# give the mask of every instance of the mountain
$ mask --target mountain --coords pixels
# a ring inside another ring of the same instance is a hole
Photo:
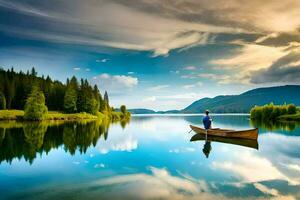
[[[140,108],[136,108],[138,109],[128,109],[128,111],[132,114],[153,114],[157,113],[153,110]]]
[[[188,113],[203,113],[207,109],[215,113],[247,113],[256,105],[264,105],[272,102],[276,104],[292,103],[298,106],[300,105],[300,85],[284,85],[286,86],[281,86],[261,88],[250,90],[239,95],[223,95],[217,96],[213,98],[203,98],[194,102],[185,108],[181,110],[157,111],[146,109],[129,109],[130,112],[134,114],[165,114]]]
[[[263,88],[259,88],[248,91],[239,95],[223,95],[217,96],[213,98],[203,98],[194,102],[182,110],[181,109],[181,113],[201,113],[208,109],[212,112],[217,113],[245,113],[250,111],[250,109],[256,105],[263,105],[272,102],[276,104],[292,103],[296,105],[300,105],[300,85],[285,85],[287,86],[282,86]]]

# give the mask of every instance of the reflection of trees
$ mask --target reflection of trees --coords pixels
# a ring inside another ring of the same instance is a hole
[[[283,130],[288,131],[292,131],[296,129],[296,127],[300,125],[300,123],[298,122],[284,122],[280,121],[264,120],[259,120],[251,119],[250,122],[252,126],[262,128],[270,131]]]
[[[0,128],[0,146],[1,146],[3,139],[4,141],[5,133],[5,128]]]
[[[77,150],[81,153],[85,153],[90,145],[95,146],[102,134],[105,140],[108,138],[108,132],[110,121],[105,119],[102,121],[86,121],[61,123],[45,122],[36,122],[24,123],[15,127],[11,126],[3,128],[0,128],[0,163],[3,161],[11,162],[15,158],[19,159],[23,158],[28,162],[32,163],[38,153],[48,152],[52,149],[64,145],[64,149],[72,155],[74,155]]]

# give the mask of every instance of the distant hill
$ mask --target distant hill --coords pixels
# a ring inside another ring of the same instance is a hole
[[[128,109],[128,111],[132,114],[153,114],[157,113],[153,110],[147,109],[140,108],[136,109]]]
[[[300,106],[300,85],[285,85],[287,86],[282,86],[263,88],[259,88],[248,91],[239,95],[225,95],[217,96],[213,98],[203,98],[194,102],[180,112],[185,113],[201,113],[208,109],[212,112],[217,113],[244,113],[249,112],[252,107],[256,105],[263,105],[272,102],[275,104],[293,103]]]
[[[130,109],[129,112],[136,114],[159,114],[182,113],[203,113],[207,109],[215,113],[248,113],[253,106],[258,105],[264,105],[268,103],[272,102],[276,104],[292,103],[298,106],[300,105],[300,85],[288,85],[284,86],[280,86],[253,89],[239,95],[223,95],[217,96],[213,98],[203,98],[194,102],[182,110],[158,111],[156,112],[152,110],[146,109]]]

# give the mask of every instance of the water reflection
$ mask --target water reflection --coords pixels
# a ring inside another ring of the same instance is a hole
[[[192,136],[190,140],[191,142],[198,141],[205,141],[203,148],[203,150],[202,150],[205,156],[208,158],[210,153],[212,149],[212,143],[215,142],[230,144],[242,146],[257,149],[258,151],[258,141],[256,140],[242,139],[228,138],[213,136],[208,135],[208,136],[203,135],[199,134],[196,134]]]
[[[286,121],[266,121],[251,119],[250,122],[251,125],[255,127],[256,127],[269,131],[289,131],[289,132],[293,131],[298,128],[300,128],[300,122],[296,122],[290,121],[292,122]]]
[[[230,140],[208,137],[207,140],[199,135],[192,136],[189,132],[189,124],[201,124],[201,116],[177,116],[171,117],[149,117],[133,117],[129,125],[123,130],[120,125],[109,125],[109,135],[108,127],[94,122],[55,124],[33,124],[26,127],[23,123],[13,124],[1,124],[0,139],[1,160],[9,161],[0,163],[0,199],[21,199],[25,200],[38,199],[76,199],[80,200],[101,199],[234,199],[300,199],[300,133],[299,129],[274,131],[260,130],[258,152],[258,143],[251,143],[241,140]],[[252,127],[247,116],[214,116],[214,126],[223,128],[242,129],[248,129]],[[24,160],[24,154],[35,156],[32,164]],[[10,149],[10,145],[20,145],[20,150],[13,152],[14,148]],[[10,155],[10,160],[3,159],[4,155]],[[209,159],[202,154],[203,148]],[[32,131],[39,128],[41,131]]]
[[[90,146],[95,146],[100,138],[103,137],[103,140],[106,140],[108,136],[108,131],[110,124],[110,120],[104,120],[100,121],[94,120],[86,120],[88,121],[66,122],[53,121],[35,122],[18,122],[14,121],[8,122],[0,122],[0,163],[4,161],[11,163],[14,158],[20,159],[23,158],[30,163],[32,163],[38,154],[47,153],[52,149],[56,149],[61,146],[63,146],[65,151],[73,155],[77,151],[84,154]],[[129,121],[123,121],[119,123],[123,129]]]

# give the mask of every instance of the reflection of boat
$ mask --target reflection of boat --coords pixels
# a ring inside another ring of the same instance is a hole
[[[231,144],[243,146],[252,148],[257,149],[258,149],[258,144],[257,140],[244,139],[236,138],[229,138],[214,136],[209,135],[208,134],[207,139],[205,135],[200,134],[196,134],[189,140],[192,141],[197,141],[201,140],[206,141],[213,141],[218,142]]]
[[[202,128],[191,125],[190,124],[190,128],[195,132],[199,134],[209,135],[214,136],[232,138],[242,138],[246,139],[257,140],[258,134],[258,130],[257,128],[253,129],[236,131],[234,130],[223,129],[215,128],[206,130]]]

